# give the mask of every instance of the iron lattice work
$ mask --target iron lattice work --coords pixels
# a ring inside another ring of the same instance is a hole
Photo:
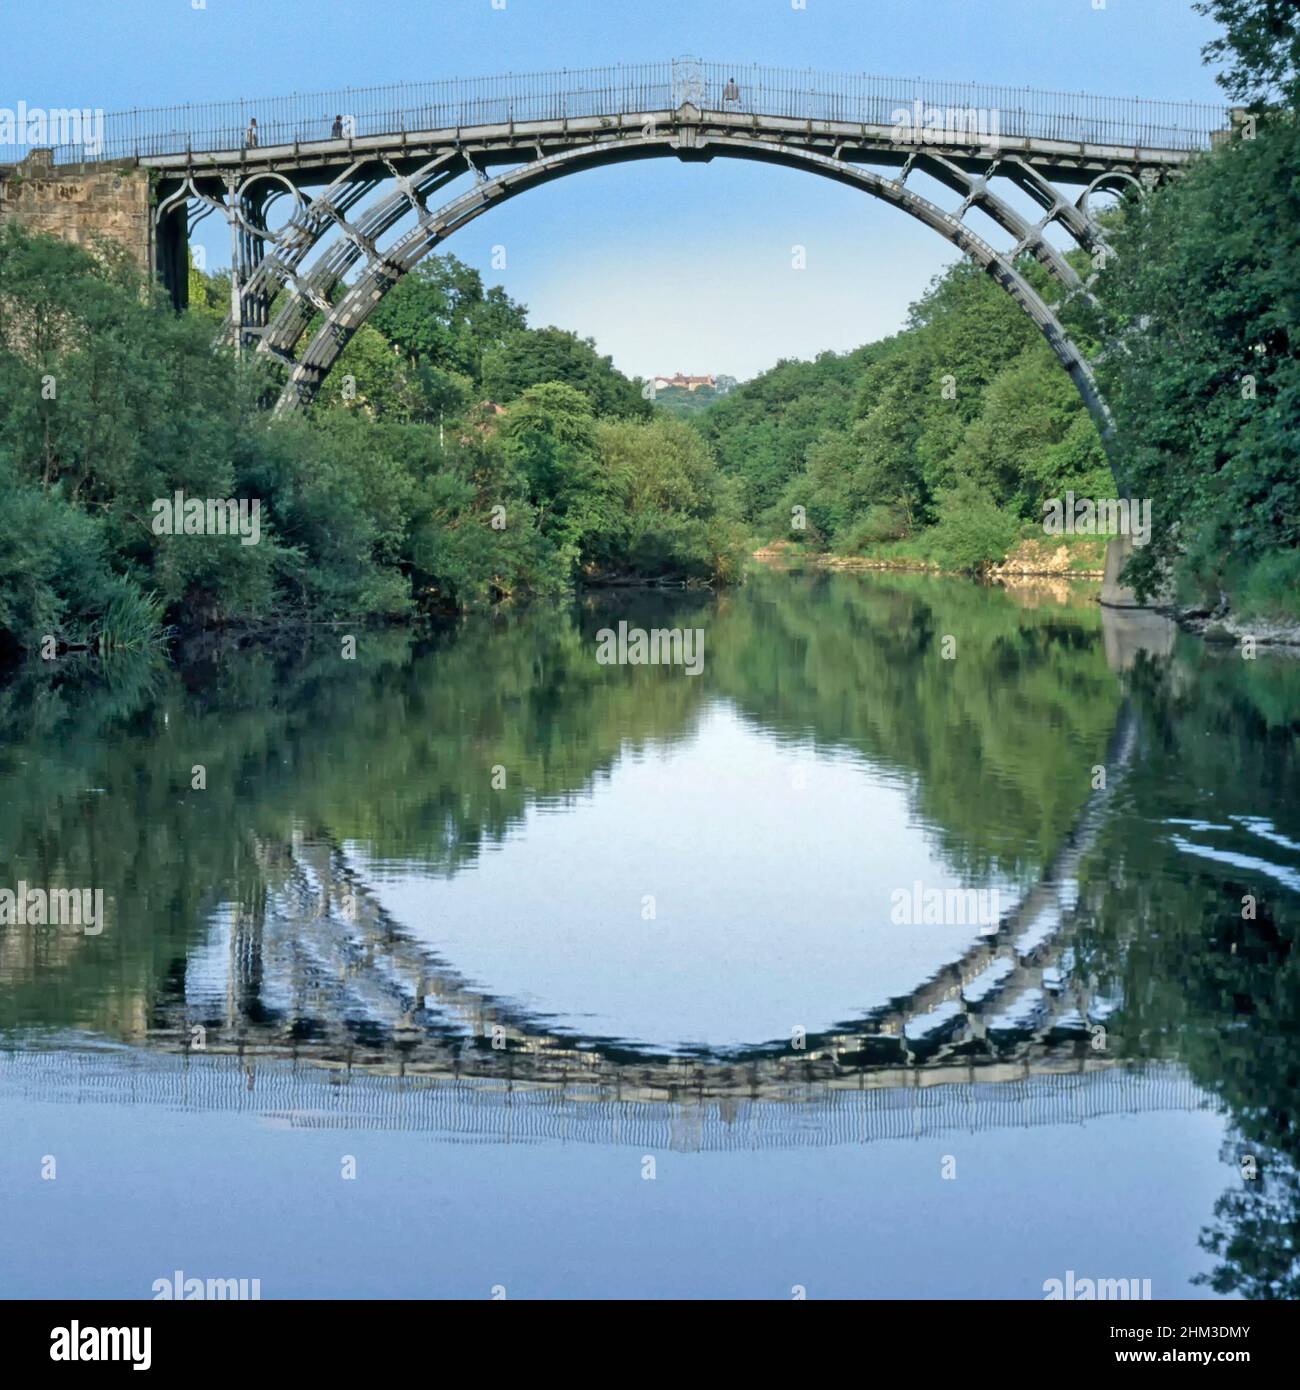
[[[1098,191],[1140,191],[1176,171],[1227,131],[1229,113],[1214,107],[754,67],[745,70],[684,58],[670,63],[399,86],[248,103],[129,113],[107,119],[107,149],[157,171],[157,244],[175,247],[199,219],[217,210],[229,224],[232,245],[231,312],[226,332],[238,345],[279,359],[288,377],[277,408],[283,414],[309,405],[344,348],[388,290],[453,234],[493,205],[541,184],[602,165],[663,155],[703,162],[722,157],[775,163],[831,178],[894,205],[945,237],[1007,290],[1044,334],[1105,435],[1112,423],[1088,362],[1049,303],[1024,272],[1024,257],[1037,259],[1058,287],[1057,301],[1090,294],[1091,266],[1110,252],[1088,199]],[[287,195],[293,215],[275,231],[267,223],[268,204]],[[976,212],[1009,244],[996,246],[970,224]],[[1083,275],[1048,234],[1089,256]]]

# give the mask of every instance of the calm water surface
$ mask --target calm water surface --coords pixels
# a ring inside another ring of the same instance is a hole
[[[431,636],[361,631],[354,662],[328,629],[288,650],[231,647],[176,670],[145,665],[22,670],[0,689],[0,884],[103,889],[103,933],[12,921],[0,926],[0,1295],[149,1297],[164,1276],[260,1279],[261,1296],[791,1296],[1040,1298],[1049,1279],[1150,1279],[1155,1297],[1300,1294],[1296,1112],[1300,866],[1300,659],[1214,650],[1152,621],[1102,614],[1088,592],[1006,591],[926,578],[766,573],[720,598],[634,593],[470,621]],[[704,670],[599,665],[597,631],[618,624],[703,630]],[[910,914],[924,893],[957,889],[942,920]],[[952,908],[997,902],[991,922]]]

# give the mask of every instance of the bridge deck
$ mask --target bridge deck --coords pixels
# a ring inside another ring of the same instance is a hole
[[[229,162],[245,150],[250,123],[256,119],[261,149],[330,143],[335,120],[342,120],[349,140],[389,143],[404,136],[527,125],[542,128],[676,111],[688,102],[698,109],[742,117],[894,129],[904,113],[913,120],[936,113],[956,113],[995,124],[1002,139],[1033,144],[1186,154],[1207,147],[1229,124],[1228,111],[1215,105],[1012,88],[986,84],[820,72],[759,65],[732,65],[686,58],[666,62],[394,85],[251,100],[130,110],[105,116],[102,147],[91,154],[81,145],[56,145],[55,163],[132,159],[152,164],[204,154]]]
[[[140,163],[170,176],[217,174],[236,169],[246,175],[292,170],[304,182],[327,182],[349,166],[365,160],[391,159],[405,172],[444,151],[462,149],[472,153],[479,167],[492,167],[546,150],[582,144],[617,143],[622,134],[649,128],[669,128],[682,124],[681,111],[664,108],[606,116],[457,126],[247,147],[241,144],[210,150],[140,156]],[[1116,168],[1164,170],[1178,168],[1193,159],[1199,150],[1054,139],[1039,136],[999,134],[995,141],[927,139],[925,148],[972,170],[986,170],[992,155],[1030,159],[1048,178],[1068,178],[1071,173],[1090,177]],[[825,120],[807,120],[704,109],[695,120],[704,135],[744,134],[778,146],[790,138],[805,146],[823,146],[828,153],[901,167],[917,146],[900,143],[893,125]]]

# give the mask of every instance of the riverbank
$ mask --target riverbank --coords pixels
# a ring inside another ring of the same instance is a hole
[[[1291,648],[1289,654],[1300,655],[1300,624],[1262,619],[1245,619],[1234,616],[1229,610],[1209,615],[1203,609],[1187,608],[1161,608],[1156,611],[1166,612],[1184,630],[1199,636],[1209,643],[1237,645],[1250,640],[1259,645]]]
[[[957,576],[968,572],[944,564],[929,554],[923,540],[885,542],[866,553],[848,554],[816,551],[794,542],[778,539],[754,550],[751,557],[764,565],[795,560],[834,570],[894,570]],[[997,580],[1035,577],[1057,579],[1101,580],[1104,576],[1105,541],[1091,540],[1068,542],[1029,538],[1020,540],[1001,561],[984,571],[986,577]]]
[[[982,577],[1002,585],[1056,589],[1059,585],[1101,581],[1104,577],[1105,541],[1050,543],[1029,539],[1020,541],[1000,563],[987,568]],[[1140,610],[1165,615],[1185,631],[1214,644],[1240,645],[1249,640],[1259,646],[1278,647],[1300,656],[1300,622],[1234,614],[1224,601],[1213,610],[1162,600]],[[781,539],[755,549],[750,558],[763,566],[804,565],[834,571],[897,571],[949,577],[971,577],[968,573],[943,567],[904,543],[893,543],[867,555],[844,555],[818,551]]]

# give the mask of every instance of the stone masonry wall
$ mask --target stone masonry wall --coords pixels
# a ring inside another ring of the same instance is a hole
[[[52,165],[48,151],[35,150],[19,165],[0,165],[0,224],[12,221],[33,232],[50,234],[88,249],[100,237],[123,245],[143,272],[151,272],[151,195],[148,171],[129,167],[120,168],[102,164]]]

